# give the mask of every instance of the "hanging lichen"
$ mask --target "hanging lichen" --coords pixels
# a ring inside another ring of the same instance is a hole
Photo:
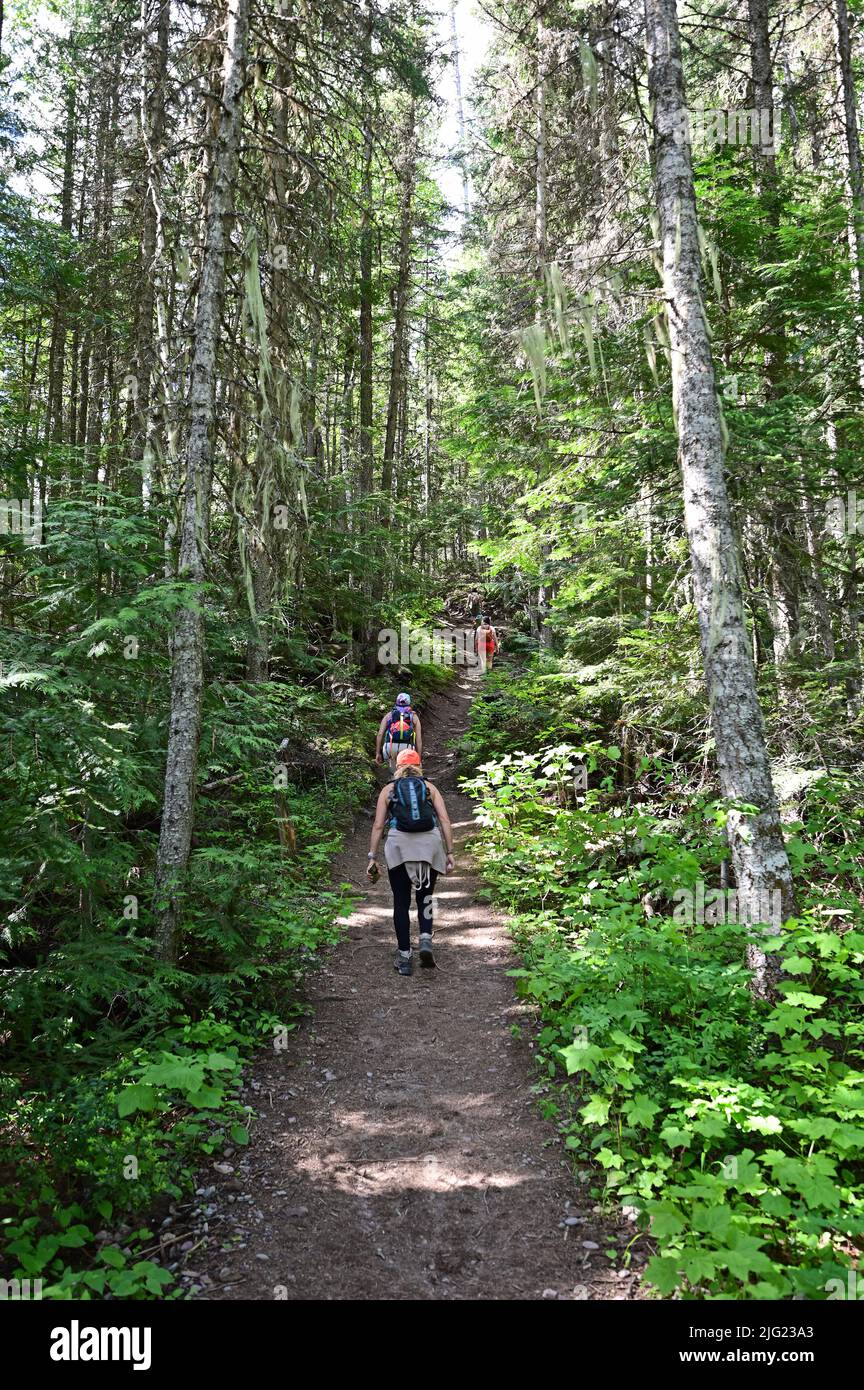
[[[258,359],[258,385],[263,403],[269,414],[269,392],[272,373],[269,348],[266,311],[261,286],[256,229],[252,227],[247,234],[244,261],[244,305],[249,339],[256,351]]]
[[[719,251],[717,246],[704,230],[701,225],[697,223],[697,231],[699,248],[704,272],[707,278],[710,270],[714,291],[717,299],[722,303],[722,285],[719,272]]]
[[[542,414],[542,403],[546,393],[546,354],[547,346],[545,328],[540,324],[533,324],[519,332],[518,340],[530,367],[535,398],[538,414]]]
[[[653,316],[652,323],[656,340],[666,356],[667,360],[671,366],[671,346],[664,311]]]
[[[567,313],[568,309],[568,294],[561,270],[557,262],[553,262],[546,267],[547,286],[550,305],[555,321],[561,347],[564,352],[570,352],[570,337]]]
[[[663,273],[663,265],[662,256],[659,251],[661,238],[660,220],[658,215],[654,210],[649,213],[649,223],[653,239],[652,250],[652,261],[658,277],[662,279]]]
[[[579,314],[589,362],[589,367],[592,377],[596,377],[597,371],[595,351],[593,306],[595,301],[595,293],[591,291],[584,296],[580,306]]]
[[[643,326],[643,333],[646,355],[648,363],[655,385],[659,388],[660,383],[657,368],[657,361],[655,344],[650,323],[646,322]]]
[[[598,95],[598,71],[596,58],[591,48],[585,40],[580,38],[579,47],[583,88],[585,95],[586,104],[592,112],[596,110]]]
[[[298,381],[294,381],[291,386],[288,417],[290,434],[290,444],[295,450],[299,449],[301,444],[302,428],[300,408],[300,387]]]
[[[715,390],[715,395],[719,419],[722,447],[724,458],[727,451],[730,438],[722,401],[719,394]]]

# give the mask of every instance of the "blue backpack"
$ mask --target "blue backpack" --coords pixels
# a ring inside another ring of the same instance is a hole
[[[389,824],[391,829],[405,831],[412,833],[433,830],[438,824],[425,781],[422,777],[412,775],[394,780],[390,785],[393,789],[390,800],[391,817]]]

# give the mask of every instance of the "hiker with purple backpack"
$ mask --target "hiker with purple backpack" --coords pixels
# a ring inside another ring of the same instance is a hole
[[[395,774],[398,754],[406,748],[413,748],[422,758],[422,729],[419,717],[411,707],[411,699],[409,693],[403,692],[398,695],[393,709],[381,719],[376,740],[375,761],[380,764],[387,758],[391,774]]]

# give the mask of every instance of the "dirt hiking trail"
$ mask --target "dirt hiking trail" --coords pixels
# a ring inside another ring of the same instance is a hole
[[[456,868],[434,895],[435,971],[418,968],[416,908],[411,904],[415,975],[401,978],[393,968],[392,900],[386,875],[368,892],[365,868],[371,822],[363,815],[333,869],[337,881],[350,881],[367,894],[347,921],[347,936],[309,979],[307,997],[315,1011],[281,1051],[262,1055],[249,1071],[245,1097],[258,1113],[248,1148],[217,1159],[198,1192],[197,1225],[182,1282],[205,1300],[543,1299],[623,1299],[638,1296],[636,1274],[615,1270],[604,1252],[613,1246],[621,1253],[636,1232],[627,1222],[618,1229],[597,1214],[572,1177],[554,1126],[540,1118],[531,1089],[538,1077],[527,1037],[513,1037],[511,1026],[527,1021],[506,971],[516,963],[502,918],[476,897],[478,884],[461,844],[473,828],[472,803],[456,790],[453,745],[465,728],[477,679],[467,672],[431,701],[423,715],[425,769],[444,794],[455,829]]]

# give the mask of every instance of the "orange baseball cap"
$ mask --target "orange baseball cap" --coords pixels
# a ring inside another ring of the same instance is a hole
[[[404,765],[421,765],[421,758],[418,752],[412,748],[408,748],[401,751],[396,758],[397,766]]]

